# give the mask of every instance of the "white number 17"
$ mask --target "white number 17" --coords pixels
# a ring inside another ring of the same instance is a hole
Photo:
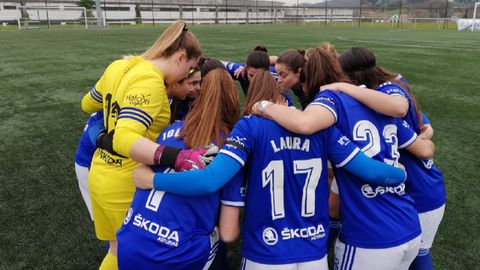
[[[315,191],[319,182],[322,170],[322,162],[321,158],[313,158],[315,159],[303,160],[297,160],[293,161],[294,170],[294,174],[306,174],[306,177],[302,195],[302,204],[301,217],[310,217],[315,215]],[[270,192],[272,211],[272,220],[273,220],[285,217],[284,198],[284,167],[283,160],[272,160],[262,172],[262,187],[266,187],[270,183]]]

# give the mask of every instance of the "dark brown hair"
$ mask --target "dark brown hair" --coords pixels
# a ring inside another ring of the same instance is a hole
[[[354,83],[359,85],[362,84],[366,85],[369,89],[375,89],[383,83],[391,81],[399,85],[409,96],[413,103],[417,116],[417,120],[419,124],[419,129],[423,124],[423,120],[420,105],[409,88],[401,81],[397,78],[398,74],[389,71],[376,65],[376,58],[374,54],[366,48],[360,47],[352,47],[340,55],[339,60],[341,67]]]
[[[291,71],[296,73],[300,72],[300,82],[305,82],[305,77],[304,68],[306,60],[305,59],[305,51],[303,50],[298,50],[290,49],[281,54],[278,58],[276,62],[278,64],[282,64],[286,66]]]
[[[257,44],[253,49],[252,51],[262,51],[266,53],[268,53],[268,52],[267,48],[263,45],[261,44]]]
[[[200,67],[201,75],[202,78],[206,76],[211,70],[217,69],[221,69],[226,70],[225,65],[220,61],[216,59],[205,58],[200,60],[202,61],[199,63]]]
[[[263,51],[257,50],[251,52],[248,56],[246,60],[246,67],[259,68],[266,69],[264,70],[269,70],[270,64],[270,59],[267,53]]]
[[[203,80],[199,95],[195,100],[192,110],[188,113],[184,123],[183,129],[178,136],[184,139],[185,146],[188,148],[195,148],[207,145],[214,141],[219,147],[223,144],[231,130],[239,118],[239,103],[235,84],[226,70],[216,69],[208,73]]]
[[[245,99],[245,103],[244,108],[242,115],[248,115],[252,114],[252,107],[257,101],[266,100],[276,103],[283,101],[284,99],[280,94],[277,84],[272,74],[268,71],[261,71],[256,74],[253,78],[250,84],[249,90]]]

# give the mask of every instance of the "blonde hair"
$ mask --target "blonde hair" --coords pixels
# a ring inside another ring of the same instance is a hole
[[[339,56],[338,51],[337,53],[336,47],[332,44],[328,42],[323,43],[319,44],[317,48],[321,50],[322,50],[330,55],[334,60],[338,60]]]
[[[200,45],[198,41],[193,33],[189,32],[184,21],[179,20],[172,24],[165,30],[151,47],[141,55],[144,59],[151,60],[157,59],[161,57],[168,57],[172,55],[176,52],[183,49],[186,53],[187,59],[198,58],[201,54],[201,49]]]

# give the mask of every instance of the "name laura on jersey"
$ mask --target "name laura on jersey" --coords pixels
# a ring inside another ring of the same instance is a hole
[[[270,143],[274,152],[275,153],[276,153],[283,150],[298,150],[308,152],[310,151],[310,140],[308,139],[303,139],[299,137],[295,137],[287,136],[285,137],[279,137],[276,142],[276,140],[271,140]]]
[[[152,221],[145,218],[138,212],[133,219],[133,225],[150,233],[156,236],[158,241],[167,245],[175,247],[178,247],[179,243],[179,236],[178,231],[169,229],[171,228],[162,226]],[[125,225],[129,223],[133,214],[132,208],[130,208],[128,212],[124,221]]]

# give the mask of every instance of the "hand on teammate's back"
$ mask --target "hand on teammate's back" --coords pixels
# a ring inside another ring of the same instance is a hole
[[[246,67],[242,66],[238,68],[234,71],[234,76],[237,80],[240,77],[243,72],[244,72],[245,68]]]
[[[178,172],[191,170],[196,169],[202,169],[212,161],[214,156],[218,153],[218,147],[212,145],[210,146],[203,147],[196,149],[181,150],[177,156],[175,164],[175,170]]]
[[[153,187],[153,183],[154,173],[150,167],[142,164],[141,165],[133,170],[132,179],[133,177],[134,184],[137,188],[144,189],[152,189]]]
[[[419,137],[423,139],[427,139],[431,140],[431,139],[433,136],[433,129],[431,125],[429,124],[424,124],[421,128],[421,134],[420,132]]]

